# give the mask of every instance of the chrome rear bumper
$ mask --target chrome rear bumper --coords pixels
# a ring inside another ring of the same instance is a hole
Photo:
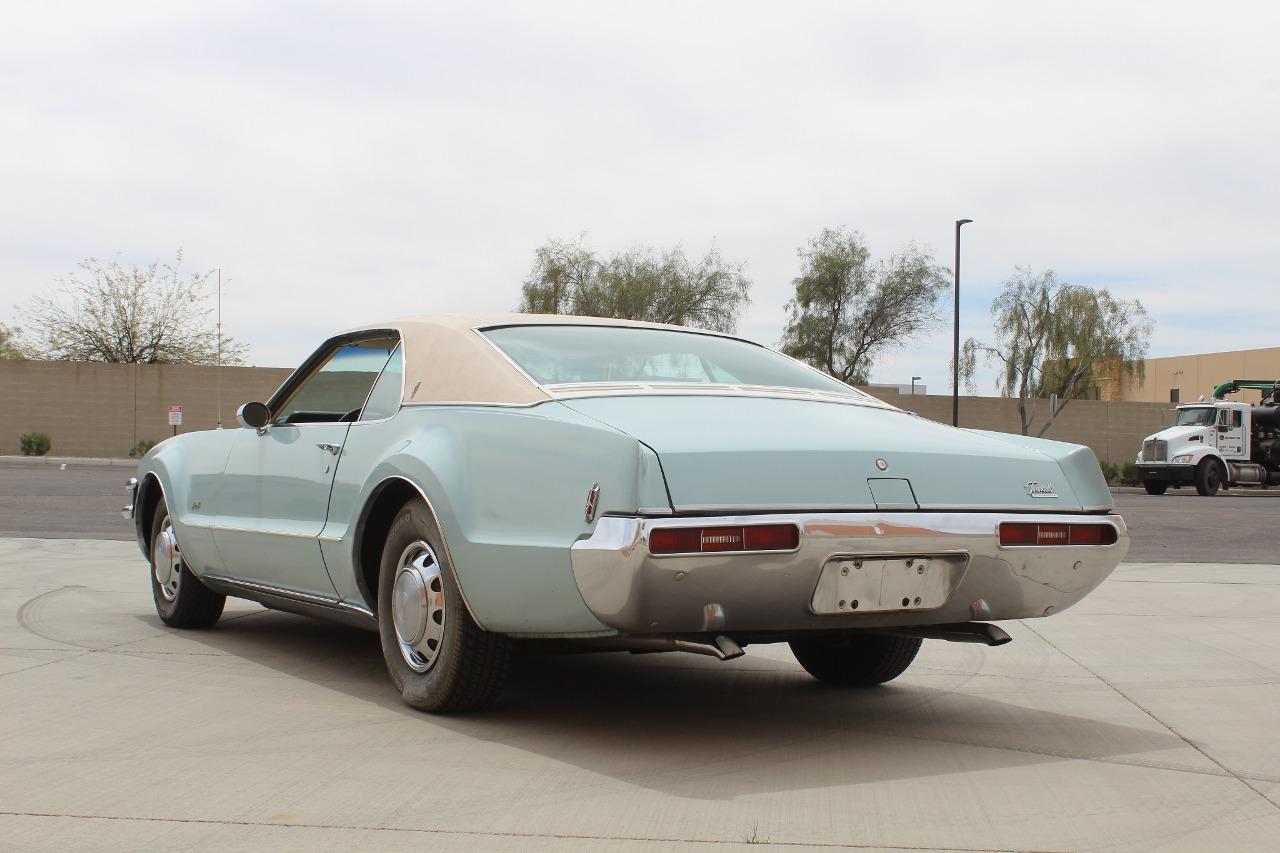
[[[1091,591],[1121,562],[1129,547],[1128,531],[1119,515],[974,513],[860,512],[682,518],[602,517],[591,536],[572,546],[572,568],[586,606],[604,623],[627,634],[797,631],[926,625],[1045,616],[1073,605]],[[822,567],[835,558],[951,556],[961,565],[959,579],[943,605],[928,609],[911,607],[892,612],[819,614],[812,606]],[[664,556],[650,555],[647,536],[654,527],[689,526],[724,526],[793,522],[802,529],[798,550],[784,553],[716,553]],[[997,533],[999,522],[1008,521],[1048,523],[1108,522],[1117,528],[1117,542],[1108,546],[1000,546]]]

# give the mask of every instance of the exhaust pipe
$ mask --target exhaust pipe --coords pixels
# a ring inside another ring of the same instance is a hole
[[[722,661],[731,660],[742,656],[746,653],[741,646],[727,635],[718,635],[709,641],[691,640],[668,635],[659,637],[635,637],[601,638],[589,641],[589,647],[605,651],[626,651],[636,654],[672,652],[687,652],[714,657]]]
[[[991,646],[1000,646],[1012,641],[1012,637],[999,627],[987,623],[971,622],[939,625],[912,627],[875,631],[878,633],[927,639],[938,639],[951,642],[976,643]]]

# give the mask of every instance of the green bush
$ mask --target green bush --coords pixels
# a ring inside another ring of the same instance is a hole
[[[130,458],[141,458],[151,449],[159,443],[158,440],[144,439],[138,441],[128,454]]]
[[[1101,462],[1100,464],[1103,475],[1109,485],[1118,485],[1120,480],[1121,472],[1120,467],[1113,463],[1105,462]]]
[[[51,448],[51,438],[43,432],[31,432],[20,436],[20,448],[23,456],[45,456]]]
[[[1125,462],[1121,469],[1120,480],[1123,485],[1130,486],[1139,486],[1142,482],[1137,469],[1136,463],[1132,462]]]

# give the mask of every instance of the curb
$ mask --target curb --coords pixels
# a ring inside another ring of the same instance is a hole
[[[11,456],[0,455],[0,467],[33,467],[48,466],[71,467],[105,467],[136,468],[140,460],[124,458],[92,458],[39,456],[41,457]]]

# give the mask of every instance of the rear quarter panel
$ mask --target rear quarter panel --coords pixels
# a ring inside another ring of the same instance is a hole
[[[337,472],[322,546],[331,576],[345,600],[365,604],[356,579],[355,528],[364,507],[379,484],[392,477],[406,478],[424,492],[437,516],[468,604],[482,628],[506,633],[578,636],[613,632],[592,615],[583,602],[572,573],[569,547],[594,527],[585,520],[585,505],[592,484],[601,486],[597,517],[609,512],[634,513],[643,504],[666,499],[655,459],[635,440],[572,411],[556,402],[525,408],[446,406],[406,406],[392,420],[352,426]]]

